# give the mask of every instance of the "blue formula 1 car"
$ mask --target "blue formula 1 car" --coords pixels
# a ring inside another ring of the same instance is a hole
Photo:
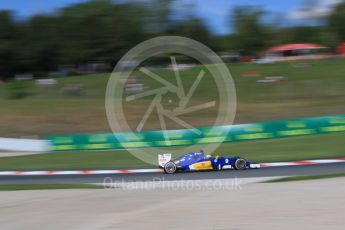
[[[205,155],[203,151],[198,152],[188,153],[177,158],[175,160],[171,160],[171,154],[168,153],[164,154],[158,155],[159,167],[164,169],[164,172],[168,174],[172,174],[179,171],[193,171],[214,170],[219,171],[223,169],[229,169],[244,170],[250,168],[260,168],[260,164],[249,162],[242,158],[238,157],[218,157],[220,156],[213,157],[210,155]]]

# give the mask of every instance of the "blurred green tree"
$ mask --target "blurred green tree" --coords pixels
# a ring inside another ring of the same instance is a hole
[[[213,37],[208,28],[202,20],[198,18],[194,17],[191,17],[187,19],[183,21],[182,21],[176,25],[175,30],[172,32],[176,35],[184,36],[198,41],[208,46],[212,47],[213,45],[212,43]]]
[[[344,24],[345,20],[345,1],[343,1],[337,5],[334,9],[332,13],[329,18],[329,25],[331,30],[335,33],[337,37],[340,42],[345,42],[345,28]]]
[[[261,51],[265,48],[267,37],[267,31],[264,26],[261,22],[262,17],[265,12],[260,9],[255,7],[243,6],[235,7],[231,13],[231,24],[234,30],[235,42],[236,46],[243,54],[250,55],[254,55]]]
[[[16,37],[17,29],[12,17],[11,13],[8,11],[0,11],[0,78],[4,78],[5,79],[11,76],[15,73],[15,50],[19,48],[21,47],[16,47]]]
[[[90,61],[97,59],[113,62],[117,59],[130,47],[141,41],[145,37],[141,17],[143,14],[143,8],[130,4],[114,4],[109,0],[98,0],[76,5],[63,9],[59,18],[59,32],[61,39],[61,62],[67,64],[71,64]]]

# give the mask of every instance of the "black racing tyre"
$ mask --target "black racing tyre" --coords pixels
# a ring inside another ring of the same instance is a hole
[[[234,168],[237,170],[242,170],[246,169],[246,164],[247,166],[246,160],[242,159],[243,158],[239,158],[235,161]]]
[[[172,174],[176,172],[177,168],[176,164],[171,161],[167,162],[164,166],[164,169],[165,173],[170,174]]]

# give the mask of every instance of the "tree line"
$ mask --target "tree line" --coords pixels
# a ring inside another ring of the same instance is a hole
[[[185,36],[200,41],[216,51],[225,51],[229,50],[238,51],[245,55],[257,55],[268,47],[284,43],[305,42],[320,43],[334,48],[338,44],[345,40],[345,28],[342,24],[345,20],[345,2],[341,3],[335,7],[332,13],[322,22],[315,26],[305,26],[282,27],[273,23],[265,24],[262,19],[266,13],[261,9],[256,7],[238,6],[229,13],[229,21],[232,29],[231,33],[224,35],[216,35],[204,20],[192,14],[176,20],[172,6],[174,0],[156,0],[137,2],[114,3],[110,0],[91,0],[85,3],[76,4],[59,10],[53,14],[45,15],[36,15],[24,20],[17,20],[11,11],[0,11],[0,78],[9,78],[18,73],[33,73],[38,74],[56,70],[62,65],[76,65],[99,60],[114,65],[125,52],[135,45],[149,38],[162,35],[176,35]]]

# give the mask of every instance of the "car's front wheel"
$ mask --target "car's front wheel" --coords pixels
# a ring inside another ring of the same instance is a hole
[[[177,168],[176,164],[170,161],[171,162],[167,162],[164,166],[164,169],[165,173],[170,174],[172,174],[176,172]]]
[[[242,170],[246,169],[246,166],[247,164],[245,160],[241,158],[239,158],[235,161],[234,168],[237,170]]]

